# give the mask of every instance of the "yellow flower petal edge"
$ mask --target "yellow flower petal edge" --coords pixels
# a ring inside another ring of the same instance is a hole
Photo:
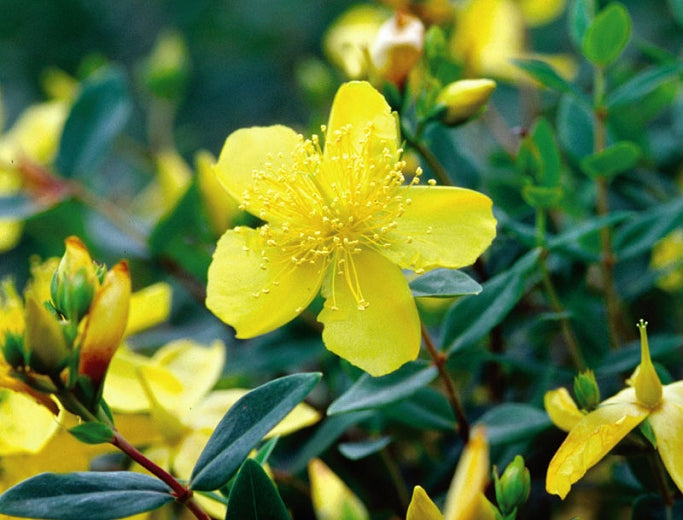
[[[0,456],[5,456],[17,453],[37,453],[48,443],[58,428],[58,421],[52,412],[27,395],[6,389],[0,388]]]
[[[477,424],[471,431],[470,439],[462,453],[452,481],[448,491],[444,508],[444,520],[467,520],[475,517],[480,507],[480,495],[489,479],[490,469],[489,450],[485,427]]]
[[[578,408],[575,402],[570,395],[566,388],[559,388],[547,392],[544,396],[544,406],[553,424],[562,430],[569,431],[585,416]]]
[[[125,333],[125,336],[131,335],[159,324],[168,319],[171,310],[172,294],[172,288],[168,283],[159,282],[135,292],[131,295],[129,316]]]
[[[679,490],[683,493],[683,445],[683,381],[665,386],[663,402],[658,410],[650,415],[649,419],[657,441],[657,449],[666,469]]]
[[[324,307],[317,319],[324,324],[323,341],[328,349],[374,376],[380,376],[395,370],[408,361],[415,359],[419,351],[421,334],[419,315],[405,277],[399,268],[374,251],[364,250],[355,256],[353,277],[351,281],[344,279],[349,275],[348,271],[330,273],[323,289],[323,295],[326,299]],[[362,306],[357,302],[370,302]]]
[[[629,388],[604,403],[596,410],[588,414],[573,427],[549,464],[546,480],[546,489],[549,493],[556,494],[563,498],[567,495],[572,485],[585,475],[586,471],[598,462],[622,439],[634,428],[647,417],[649,410],[630,402],[620,400],[633,392]]]
[[[443,516],[437,507],[429,497],[425,491],[421,486],[415,486],[407,512],[406,520],[443,520]]]
[[[341,518],[352,518],[356,520],[366,520],[370,518],[366,508],[358,498],[344,482],[326,465],[319,459],[313,459],[309,462],[308,470],[311,487],[311,496],[317,520],[335,520]]]
[[[226,232],[219,241],[208,272],[207,296],[206,305],[213,313],[236,329],[238,338],[248,338],[271,331],[287,323],[303,311],[319,291],[322,281],[322,262],[294,265],[286,251],[267,246],[257,230],[240,227]]]

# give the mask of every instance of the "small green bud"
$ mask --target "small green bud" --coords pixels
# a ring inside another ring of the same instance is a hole
[[[501,477],[499,477],[497,468],[494,466],[493,474],[495,487],[496,500],[501,513],[506,517],[514,512],[516,508],[525,503],[529,497],[530,489],[530,475],[529,470],[525,467],[524,460],[520,455],[517,455],[504,471]]]
[[[579,408],[588,412],[596,409],[601,400],[600,391],[594,374],[592,370],[589,369],[580,373],[574,378],[574,392]]]
[[[447,40],[443,29],[437,25],[432,25],[425,33],[424,49],[426,58],[431,62],[442,58],[449,55]]]
[[[93,262],[85,245],[76,237],[71,236],[65,240],[66,250],[52,278],[50,286],[51,294],[55,309],[69,320],[77,324],[87,312],[96,290],[101,285],[100,276],[100,267]]]
[[[23,340],[23,336],[13,332],[9,331],[5,333],[4,342],[2,346],[2,353],[5,359],[10,366],[16,369],[24,366],[26,361]]]
[[[69,355],[69,349],[60,324],[51,311],[44,305],[37,300],[33,294],[29,292],[26,296],[25,309],[25,318],[26,328],[24,338],[29,367],[36,372],[42,374],[53,374],[59,372],[63,367]]]

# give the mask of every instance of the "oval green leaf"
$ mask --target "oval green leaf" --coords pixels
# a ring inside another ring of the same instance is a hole
[[[275,486],[258,462],[248,458],[244,462],[236,477],[235,482],[230,492],[225,520],[291,520],[288,512]]]
[[[505,403],[491,409],[481,416],[477,423],[486,425],[486,431],[489,442],[492,446],[511,444],[519,441],[528,440],[541,431],[547,428],[552,424],[547,414],[543,411],[530,405],[519,403]]]
[[[621,141],[599,152],[590,155],[586,157],[581,161],[580,165],[583,172],[590,177],[595,179],[601,177],[609,179],[634,167],[638,161],[641,155],[640,147],[634,143],[627,141]]]
[[[219,488],[228,482],[251,451],[271,429],[275,426],[298,404],[304,399],[321,378],[321,373],[307,373],[286,376],[267,383],[247,393],[230,409],[217,426],[195,465],[190,481],[191,490],[211,491]]]
[[[631,20],[627,10],[622,4],[615,2],[610,4],[597,15],[585,32],[582,49],[585,57],[594,64],[601,66],[608,65],[616,59],[629,41],[631,33]]]
[[[115,471],[117,472],[80,472],[64,474],[42,473],[20,483],[0,495],[0,514],[29,518],[76,520],[107,520],[126,517],[155,509],[174,501],[169,488],[162,481],[150,476],[133,472]]]
[[[417,361],[407,364],[391,374],[379,377],[373,377],[364,373],[350,388],[330,405],[327,411],[327,415],[332,415],[381,407],[408,397],[434,380],[437,374],[437,368],[422,362]]]
[[[466,274],[461,271],[450,269],[439,268],[428,272],[411,281],[410,287],[414,297],[451,297],[470,294],[478,294],[482,289],[478,283]]]
[[[65,123],[55,164],[59,173],[65,177],[85,179],[93,174],[96,168],[100,165],[110,148],[114,140],[123,129],[128,119],[132,106],[127,89],[127,83],[123,71],[116,68],[110,68],[96,74],[84,83],[81,91],[73,106]]]
[[[369,456],[380,451],[388,445],[392,440],[390,436],[383,436],[383,437],[355,442],[340,443],[338,447],[340,453],[350,460],[359,460]]]

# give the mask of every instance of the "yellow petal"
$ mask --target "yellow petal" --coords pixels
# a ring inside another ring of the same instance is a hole
[[[113,410],[129,413],[141,412],[149,410],[149,402],[140,384],[137,372],[139,367],[152,365],[152,361],[148,357],[135,353],[125,346],[121,346],[117,351],[110,364],[104,388],[104,399]],[[174,383],[175,391],[180,392],[182,387],[175,378],[165,378],[168,372],[164,370],[157,379],[168,384]]]
[[[326,160],[337,154],[342,153],[335,144],[335,132],[340,131],[349,124],[350,142],[358,146],[369,125],[372,125],[372,148],[368,153],[381,154],[384,148],[388,148],[391,153],[395,153],[398,146],[398,137],[397,120],[390,107],[382,95],[368,83],[363,81],[354,81],[343,84],[338,90],[334,99],[327,128],[324,155]]]
[[[357,520],[369,519],[369,515],[365,507],[359,499],[335,473],[319,459],[312,459],[308,466],[309,477],[311,485],[311,496],[317,520],[336,520],[341,518]]]
[[[462,453],[447,495],[444,510],[444,520],[466,520],[477,518],[476,514],[480,506],[480,495],[488,481],[490,472],[489,451],[485,428],[480,425],[472,429],[470,439]]]
[[[347,276],[331,272],[323,288],[323,295],[326,299],[324,307],[318,316],[318,321],[324,323],[323,340],[326,347],[331,351],[374,376],[381,376],[396,370],[403,364],[416,358],[420,347],[420,321],[415,303],[404,275],[398,267],[376,252],[365,249],[358,253],[348,257],[344,273],[354,273]],[[357,274],[357,280],[346,280]]]
[[[304,310],[316,295],[320,287],[323,274],[322,261],[295,265],[288,254],[281,249],[266,246],[258,230],[240,227],[226,232],[219,241],[208,272],[207,295],[206,305],[218,317],[236,329],[238,338],[249,338],[271,331],[290,321]]]
[[[131,295],[129,316],[125,333],[126,336],[131,335],[154,326],[168,319],[170,314],[172,297],[172,290],[170,285],[163,282],[159,282],[134,293]]]
[[[561,15],[565,6],[566,0],[521,0],[520,5],[526,22],[531,26],[542,25],[548,23]]]
[[[4,219],[0,219],[0,253],[8,251],[15,247],[20,241],[23,230],[23,222],[17,221],[17,220],[2,218]]]
[[[552,422],[559,428],[568,432],[585,416],[581,412],[565,387],[546,392],[544,396],[544,406]]]
[[[225,363],[225,346],[222,342],[217,340],[207,347],[190,340],[181,339],[171,342],[157,351],[152,358],[153,362],[160,368],[168,370],[182,386],[182,391],[172,399],[168,399],[158,391],[153,380],[150,385],[157,398],[165,408],[176,411],[181,416],[197,405],[202,399],[213,387],[222,373]],[[201,377],[196,376],[201,373]]]
[[[255,127],[240,129],[229,135],[224,144],[217,163],[214,168],[216,177],[225,190],[238,201],[244,204],[247,210],[258,216],[262,208],[257,198],[247,196],[246,192],[252,187],[254,172],[261,172],[266,169],[266,165],[270,163],[278,170],[282,168],[289,171],[288,167],[292,162],[292,153],[301,141],[302,137],[290,128],[280,125],[265,127]]]
[[[161,206],[161,213],[163,214],[171,210],[176,205],[187,189],[191,181],[192,175],[192,171],[185,161],[175,149],[170,148],[160,151],[156,158],[158,174],[157,177]]]
[[[396,220],[397,226],[387,237],[393,246],[381,252],[403,268],[411,268],[418,271],[439,267],[456,268],[472,264],[488,247],[496,234],[496,222],[491,211],[492,202],[488,197],[475,191],[459,188],[435,186],[413,186],[404,189],[404,196],[412,202],[406,206],[406,212]]]
[[[423,488],[419,486],[415,486],[411,500],[407,512],[406,520],[443,520],[443,516],[437,507],[429,497]]]
[[[37,453],[46,445],[57,430],[58,422],[54,414],[45,407],[39,404],[29,396],[9,390],[0,388],[0,456],[5,456],[17,453]]]
[[[217,162],[212,154],[205,150],[200,150],[195,157],[195,165],[197,172],[197,178],[203,206],[206,210],[207,215],[213,231],[217,237],[222,234],[232,225],[241,212],[238,203],[233,196],[231,196],[219,182],[216,176],[216,171],[213,166]]]
[[[683,493],[683,451],[681,447],[683,443],[683,381],[665,386],[663,401],[659,408],[650,415],[649,419],[657,441],[657,448],[661,458],[669,474],[679,490]]]
[[[627,389],[605,402],[596,410],[588,414],[573,427],[549,464],[546,481],[546,490],[563,498],[567,495],[572,485],[581,478],[587,471],[604,457],[623,438],[649,415],[649,411],[633,402],[624,402],[623,397],[633,395],[632,389]]]

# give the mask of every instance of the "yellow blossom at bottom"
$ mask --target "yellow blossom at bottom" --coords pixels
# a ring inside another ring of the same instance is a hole
[[[358,498],[338,476],[326,465],[320,459],[313,459],[309,462],[308,470],[311,486],[311,496],[315,513],[317,520],[334,520],[341,519],[366,520],[370,518],[366,508]]]

